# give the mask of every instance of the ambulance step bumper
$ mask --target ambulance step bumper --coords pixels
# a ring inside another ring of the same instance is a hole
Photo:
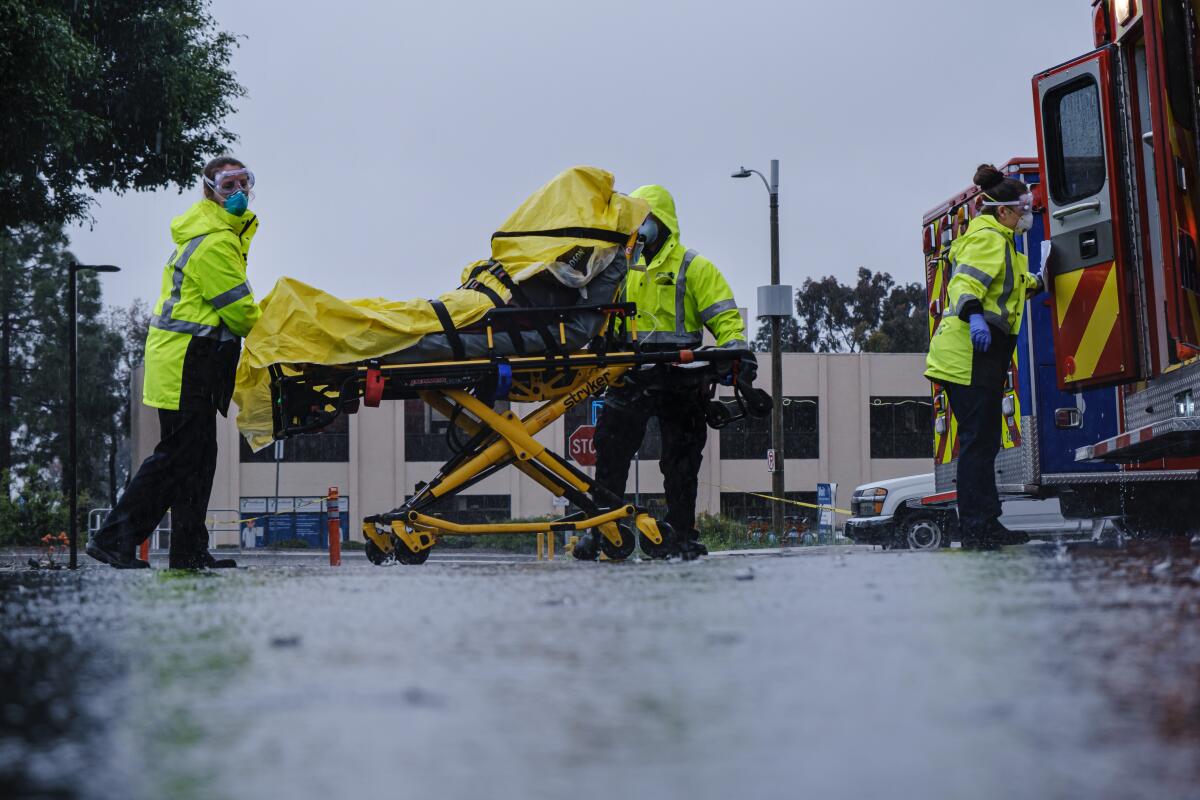
[[[1089,446],[1078,448],[1075,455],[1075,461],[1102,461],[1116,463],[1125,463],[1165,457],[1186,457],[1200,454],[1200,417],[1175,417],[1153,423]]]

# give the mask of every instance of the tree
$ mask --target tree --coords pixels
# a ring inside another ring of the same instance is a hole
[[[917,283],[897,285],[889,273],[876,273],[860,267],[854,286],[843,284],[834,276],[806,280],[796,293],[795,304],[797,316],[785,318],[781,332],[781,347],[784,352],[926,352],[928,344],[924,286]],[[755,340],[755,349],[764,352],[770,351],[770,322],[762,319]]]
[[[30,363],[37,368],[30,370],[19,405],[23,424],[19,434],[30,467],[59,482],[68,454],[67,388],[69,379],[67,357],[69,318],[64,311],[69,308],[67,266],[75,258],[62,246],[49,257],[42,270],[34,271],[30,321],[27,331]],[[129,392],[118,383],[119,364],[124,344],[122,338],[106,327],[101,316],[100,281],[93,272],[78,273],[78,368],[79,372],[77,478],[80,491],[94,498],[111,496],[108,478],[111,448],[115,446],[113,421]]]
[[[927,352],[929,343],[929,326],[926,288],[918,283],[896,285],[883,302],[879,328],[868,337],[863,350],[874,352],[896,352],[919,353]]]
[[[19,457],[14,451],[14,435],[21,424],[17,403],[22,393],[29,367],[29,352],[27,330],[32,291],[32,277],[39,264],[46,262],[55,248],[65,243],[60,230],[26,226],[11,232],[11,236],[0,236],[0,476],[8,487],[8,477]]]
[[[794,316],[783,318],[780,332],[781,352],[802,352],[801,337],[798,321]],[[769,318],[761,318],[759,322],[759,327],[753,343],[753,349],[759,352],[771,352],[771,327]]]
[[[138,0],[109,0],[103,3],[85,0],[0,0],[0,141],[0,230],[8,232],[25,225],[57,225],[85,218],[95,192],[106,189],[118,192],[190,184],[207,156],[220,152],[235,136],[222,125],[235,99],[245,93],[228,67],[236,38],[218,29],[207,11],[208,0],[160,0],[152,5]]]

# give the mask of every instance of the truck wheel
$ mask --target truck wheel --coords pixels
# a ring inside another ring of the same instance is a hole
[[[904,542],[910,550],[937,550],[945,544],[945,534],[942,524],[934,517],[921,515],[908,518],[903,522],[903,532]]]

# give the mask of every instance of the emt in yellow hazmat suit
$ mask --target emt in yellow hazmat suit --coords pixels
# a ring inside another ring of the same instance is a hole
[[[949,306],[932,338],[925,376],[945,386],[958,427],[957,499],[963,547],[983,550],[1028,541],[1028,536],[1004,528],[999,521],[1001,510],[993,466],[1001,445],[1002,401],[1027,295],[1042,289],[1042,277],[1029,274],[1026,255],[1017,251],[1014,237],[1029,230],[1033,222],[1032,199],[1028,187],[1017,179],[1007,178],[991,165],[980,165],[973,180],[983,193],[982,211],[969,223],[966,233],[956,239],[950,249],[951,277],[947,287]]]
[[[135,557],[136,547],[152,533],[169,508],[172,513],[170,564],[171,568],[234,567],[232,559],[216,560],[208,550],[208,534],[205,519],[217,458],[216,414],[228,412],[241,343],[261,315],[246,275],[247,252],[258,225],[258,217],[247,209],[255,178],[242,162],[227,156],[210,161],[203,170],[204,197],[171,223],[174,249],[162,273],[161,292],[150,322],[145,351],[144,403],[158,409],[161,439],[153,454],[144,461],[126,491],[86,549],[91,557],[118,568],[146,568],[150,564]]]
[[[695,507],[700,466],[707,437],[706,414],[707,384],[689,380],[683,370],[668,371],[665,367],[652,376],[635,376],[606,392],[594,439],[597,453],[596,481],[619,496],[624,496],[632,458],[641,445],[650,417],[658,418],[662,441],[660,464],[668,509],[666,521],[673,528],[681,557],[688,560],[707,553],[695,527]],[[705,327],[714,336],[718,347],[747,348],[743,321],[727,281],[712,262],[681,244],[674,200],[664,187],[648,184],[630,194],[649,203],[651,212],[640,229],[645,263],[631,266],[625,289],[625,300],[636,303],[639,341],[645,348],[699,348]],[[596,559],[598,543],[596,531],[581,538],[574,555],[583,560]],[[755,377],[756,365],[752,357],[740,361],[738,380],[748,387]]]

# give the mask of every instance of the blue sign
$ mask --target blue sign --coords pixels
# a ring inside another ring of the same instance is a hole
[[[818,512],[818,541],[823,544],[833,544],[835,535],[834,522],[834,510],[837,483],[817,483],[817,503],[820,508]]]

